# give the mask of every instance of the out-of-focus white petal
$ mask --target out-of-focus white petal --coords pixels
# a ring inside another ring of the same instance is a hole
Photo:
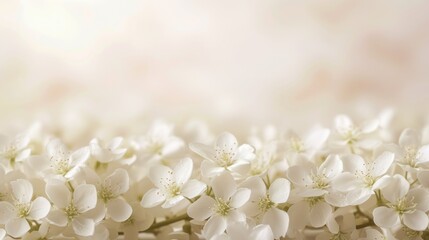
[[[90,236],[94,234],[95,225],[94,220],[79,216],[77,217],[75,217],[72,221],[72,226],[75,233],[80,236]]]
[[[30,230],[31,227],[25,218],[14,218],[12,219],[6,223],[5,228],[8,234],[15,238],[17,238],[21,237]]]
[[[31,149],[26,149],[22,151],[16,156],[15,161],[20,162],[28,158],[31,154]]]
[[[370,120],[372,121],[364,122],[361,127],[361,132],[366,134],[376,131],[379,126],[379,121],[377,120]]]
[[[418,210],[415,211],[411,213],[409,213],[403,214],[402,218],[405,225],[411,229],[415,230],[416,231],[423,231],[428,227],[429,221],[427,214],[425,212]]]
[[[384,228],[389,228],[395,225],[400,221],[398,213],[394,210],[390,208],[382,206],[383,207],[378,207],[373,210],[374,223],[378,226]]]
[[[310,224],[314,227],[321,227],[326,224],[327,221],[329,216],[332,212],[332,207],[328,204],[325,202],[318,202],[310,211]]]
[[[234,208],[238,208],[242,206],[249,200],[251,192],[251,190],[246,188],[239,188],[231,198],[229,204],[230,206]]]
[[[172,173],[173,173],[172,169],[166,166],[162,165],[157,165],[150,168],[149,174],[149,178],[155,186],[161,189],[163,189],[167,183],[168,185],[172,180],[173,182],[173,177]]]
[[[70,165],[73,166],[80,165],[84,163],[89,157],[90,156],[90,152],[89,147],[83,147],[73,152],[70,156]]]
[[[122,194],[128,191],[129,187],[129,176],[127,171],[123,169],[116,169],[115,171],[104,180],[104,183],[109,186],[115,196],[121,195]]]
[[[201,175],[208,178],[216,176],[220,174],[225,171],[225,169],[224,167],[220,167],[210,160],[204,160],[201,164],[200,168],[201,170]]]
[[[317,150],[325,143],[330,134],[330,130],[325,128],[321,128],[323,129],[316,129],[309,134],[310,135],[306,137],[304,143],[305,146],[310,149]]]
[[[368,170],[372,173],[372,176],[376,176],[377,177],[382,175],[385,174],[390,167],[394,160],[394,154],[390,152],[383,152],[382,154],[377,157],[374,161],[371,169]]]
[[[38,220],[47,216],[50,210],[51,206],[50,202],[45,198],[43,197],[37,197],[31,204],[31,206],[29,212],[29,217],[33,219]]]
[[[309,217],[310,209],[309,205],[306,201],[301,201],[294,204],[289,208],[288,213],[290,220],[290,226],[294,229],[303,229],[307,224],[309,220],[310,216]]]
[[[5,201],[1,201],[0,204],[0,224],[4,224],[8,222],[11,219],[15,217],[15,207],[10,203]]]
[[[345,115],[339,115],[335,117],[335,127],[337,131],[341,134],[342,134],[353,128],[353,123],[349,117]]]
[[[20,179],[10,182],[12,192],[16,200],[20,203],[29,203],[31,200],[33,193],[33,189],[32,184],[27,180],[23,179]]]
[[[193,169],[193,162],[191,158],[185,158],[181,160],[180,160],[178,164],[174,167],[174,171],[173,171],[175,182],[179,184],[179,185],[183,185],[186,181],[188,181],[191,176]]]
[[[423,145],[418,151],[416,155],[416,164],[423,164],[428,162],[429,160],[429,145]]]
[[[270,185],[269,190],[269,197],[272,202],[277,203],[282,203],[286,202],[289,196],[290,190],[290,183],[287,179],[283,178],[278,178]]]
[[[237,150],[237,160],[246,161],[250,161],[254,159],[255,158],[254,149],[253,147],[247,144],[243,144],[239,146]]]
[[[204,191],[205,191],[207,186],[202,182],[195,179],[191,179],[185,183],[181,189],[181,194],[186,197],[189,198],[193,198],[199,195]]]
[[[51,210],[47,216],[48,223],[49,222],[54,225],[62,227],[66,226],[68,222],[68,216],[61,210]]]
[[[64,208],[68,206],[70,204],[71,200],[71,194],[68,188],[62,183],[48,183],[45,188],[45,191],[47,195],[53,204],[59,208]]]
[[[153,188],[146,192],[141,201],[141,205],[146,208],[151,208],[156,206],[160,204],[165,201],[166,198],[164,194],[161,190],[156,188]]]
[[[421,185],[427,188],[429,188],[429,170],[421,170],[423,171],[419,171],[417,175],[419,181]]]
[[[120,198],[116,198],[109,201],[106,205],[107,211],[107,215],[111,217],[115,222],[122,222],[126,220],[130,217],[132,213],[132,209],[130,205],[124,200]]]
[[[399,145],[404,148],[408,147],[415,148],[420,145],[420,141],[418,133],[415,130],[411,129],[404,129],[401,134],[399,138]]]
[[[223,172],[222,174],[214,178],[211,185],[216,197],[221,198],[226,201],[236,192],[237,188],[236,182],[235,182],[233,178],[229,172]]]
[[[208,160],[212,160],[213,161],[215,157],[215,152],[213,148],[209,146],[203,144],[197,143],[191,143],[190,145],[189,143],[189,148],[194,152],[206,159]]]
[[[216,147],[223,149],[235,150],[237,148],[238,144],[237,140],[234,135],[228,132],[225,132],[218,136],[218,137],[216,141]]]
[[[212,216],[207,222],[203,228],[202,233],[203,231],[203,235],[208,239],[209,239],[214,236],[222,233],[226,230],[227,226],[227,222],[225,218],[220,216]]]
[[[82,184],[77,187],[76,188],[73,194],[73,201],[76,208],[77,208],[78,212],[82,213],[94,208],[96,206],[97,202],[97,192],[95,186],[91,184]]]
[[[275,239],[277,239],[285,236],[289,226],[289,217],[287,213],[286,212],[276,208],[270,208],[264,215],[262,222],[262,224],[266,224],[270,226]]]
[[[214,199],[205,195],[203,195],[196,201],[189,206],[187,210],[188,215],[193,218],[197,220],[202,221],[206,219],[212,215],[212,209],[215,203]]]

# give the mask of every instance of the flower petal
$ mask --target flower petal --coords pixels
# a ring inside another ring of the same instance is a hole
[[[141,201],[141,205],[146,208],[151,208],[156,206],[160,204],[166,200],[164,193],[159,189],[157,188],[153,188],[146,192]]]
[[[290,183],[287,179],[283,178],[277,178],[271,185],[269,188],[269,197],[272,202],[277,203],[282,203],[286,202],[289,196],[290,190]]]
[[[416,207],[416,209],[426,212],[429,210],[429,193],[427,189],[423,188],[414,188],[410,190],[407,195],[407,199],[408,199],[412,201],[417,204]]]
[[[225,132],[218,136],[218,137],[216,141],[215,146],[221,149],[235,150],[237,148],[238,144],[237,140],[234,135],[228,132]]]
[[[311,185],[312,183],[312,181],[310,177],[311,176],[310,169],[307,168],[300,165],[294,165],[288,169],[287,174],[288,177],[291,182],[296,185],[301,186]]]
[[[410,187],[410,186],[409,182],[401,175],[397,174],[392,177],[389,178],[389,180],[388,185],[381,189],[381,191],[383,195],[389,202],[393,203],[400,199],[406,195]]]
[[[286,212],[276,208],[270,208],[264,215],[262,222],[262,224],[268,224],[271,228],[275,239],[277,239],[285,236],[289,226],[289,217],[287,213]]]
[[[204,236],[208,239],[210,239],[214,236],[222,233],[226,230],[227,226],[227,222],[225,218],[220,216],[212,216],[207,222],[203,228],[202,232]]]
[[[349,172],[344,172],[335,177],[331,183],[332,187],[337,190],[340,191],[347,192],[345,191],[350,191],[354,189],[358,186],[357,183],[358,180],[355,175]]]
[[[416,163],[421,165],[422,164],[427,163],[429,160],[429,145],[423,145],[418,151],[416,155]]]
[[[21,237],[30,230],[31,227],[25,218],[12,218],[5,226],[5,228],[8,234],[15,238],[17,238]]]
[[[161,189],[165,188],[165,186],[173,181],[173,173],[172,169],[166,166],[162,165],[157,165],[150,168],[149,174],[149,178],[153,184],[157,187]]]
[[[45,188],[45,191],[47,195],[53,204],[59,208],[64,208],[68,206],[70,204],[71,200],[71,194],[68,188],[62,183],[48,183]]]
[[[382,206],[383,207],[378,207],[373,210],[374,222],[377,226],[384,228],[389,228],[395,225],[400,221],[398,213],[394,210],[390,208]]]
[[[193,162],[191,158],[185,158],[181,160],[174,168],[173,174],[175,179],[175,182],[179,184],[179,185],[183,185],[191,176],[193,169]]]
[[[254,159],[255,158],[254,149],[253,147],[247,144],[243,144],[239,146],[237,150],[237,157],[236,155],[237,161],[250,161]]]
[[[70,156],[70,165],[73,166],[77,166],[82,164],[88,159],[90,155],[90,151],[89,147],[83,147],[73,152]]]
[[[128,191],[129,187],[129,176],[127,171],[123,169],[116,169],[115,171],[104,180],[104,184],[108,186],[112,191],[112,192],[115,197],[120,195]]]
[[[390,167],[394,160],[394,154],[390,152],[384,152],[378,156],[374,161],[371,169],[369,169],[373,176],[377,177],[382,175],[385,174]]]
[[[221,198],[226,201],[236,192],[237,188],[236,182],[234,180],[232,176],[229,172],[223,172],[222,174],[214,178],[212,182],[212,188],[216,197]]]
[[[225,169],[224,167],[220,167],[210,160],[203,160],[200,167],[202,176],[210,178],[216,176],[225,171]]]
[[[310,211],[310,224],[314,227],[319,228],[317,227],[321,227],[327,223],[328,218],[332,212],[332,207],[328,204],[325,202],[318,202]]]
[[[10,182],[12,192],[16,200],[20,203],[29,203],[31,200],[33,193],[33,189],[32,184],[27,180],[23,179],[20,179]]]
[[[107,214],[116,222],[122,222],[126,220],[130,217],[132,213],[132,209],[130,205],[124,200],[120,198],[116,198],[109,201],[106,206],[107,210]]]
[[[425,214],[425,212],[418,210],[415,211],[411,213],[409,213],[403,214],[402,218],[405,225],[411,229],[415,230],[416,231],[422,231],[426,229],[429,223],[429,220],[427,214]]]
[[[185,196],[180,195],[176,195],[178,196],[175,196],[171,198],[166,199],[166,200],[162,206],[160,207],[165,208],[170,208],[176,205],[181,201],[186,198],[183,197]]]
[[[341,157],[341,158],[343,162],[343,170],[347,172],[353,173],[358,172],[365,172],[367,171],[365,161],[361,156],[353,154],[349,154],[351,155],[346,155]]]
[[[404,129],[401,134],[399,140],[399,145],[404,148],[408,147],[415,148],[420,145],[420,140],[418,134],[415,130],[411,129]]]
[[[33,219],[38,220],[47,216],[50,210],[51,206],[50,202],[45,198],[43,197],[37,197],[31,204],[31,206],[29,212],[29,217]]]
[[[253,228],[249,238],[251,240],[269,239],[273,239],[275,238],[270,226],[263,224],[259,224]]]
[[[201,156],[205,159],[214,161],[213,160],[215,159],[215,152],[213,148],[209,146],[203,144],[197,143],[192,143],[188,145],[190,146],[189,147],[192,151]]]
[[[61,210],[53,210],[51,211],[50,211],[46,218],[48,221],[50,223],[57,226],[63,227],[67,225],[68,221],[68,216]]]
[[[76,217],[72,220],[72,226],[75,233],[80,236],[90,236],[94,234],[95,224],[93,220],[80,216]]]
[[[82,184],[77,187],[76,188],[73,194],[73,200],[74,204],[78,211],[78,212],[82,213],[94,208],[96,208],[95,207],[97,203],[97,191],[94,185],[90,184]]]
[[[212,210],[210,209],[214,206],[215,202],[216,201],[212,198],[205,195],[203,195],[196,201],[189,206],[187,210],[188,215],[194,219],[201,221],[205,220],[206,219],[212,215]]]
[[[251,190],[246,188],[239,188],[231,198],[229,204],[230,206],[234,208],[238,208],[242,206],[249,200],[251,192]]]
[[[322,163],[318,170],[318,174],[320,175],[322,174],[328,178],[329,180],[343,171],[343,164],[338,155],[329,155],[326,160]]]
[[[186,197],[189,198],[193,198],[199,195],[204,191],[206,190],[206,184],[202,182],[195,179],[193,179],[186,182],[181,189],[181,194]]]
[[[15,207],[10,203],[5,201],[1,201],[0,204],[0,224],[4,224],[8,222],[10,219],[15,217]]]

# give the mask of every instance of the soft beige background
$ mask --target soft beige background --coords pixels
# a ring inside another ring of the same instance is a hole
[[[86,124],[81,116],[96,120],[91,121],[120,125],[135,119],[167,118],[174,121],[194,117],[228,128],[256,124],[307,124],[330,119],[334,113],[359,111],[371,114],[375,111],[387,106],[395,106],[406,111],[426,109],[429,96],[429,2],[425,1],[228,1],[121,1],[81,0],[11,1],[1,0],[0,6],[0,122],[4,124],[17,121],[28,122],[34,119],[55,117],[68,124]]]

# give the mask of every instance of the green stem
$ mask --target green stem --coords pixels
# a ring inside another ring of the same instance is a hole
[[[167,219],[163,221],[153,224],[151,227],[144,231],[143,232],[153,233],[156,229],[169,225],[173,223],[178,222],[183,220],[187,221],[192,219],[185,213],[185,214],[180,215],[170,218]]]

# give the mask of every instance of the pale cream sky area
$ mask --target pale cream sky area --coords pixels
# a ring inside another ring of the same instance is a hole
[[[0,1],[0,122],[25,121],[52,115],[58,118],[65,116],[71,123],[81,114],[110,122],[123,122],[133,118],[153,119],[158,118],[180,119],[194,117],[220,124],[228,123],[233,125],[274,123],[309,124],[332,117],[336,112],[372,112],[390,105],[408,111],[412,108],[425,110],[429,97],[429,1],[238,1],[102,1],[38,0],[32,1]]]

